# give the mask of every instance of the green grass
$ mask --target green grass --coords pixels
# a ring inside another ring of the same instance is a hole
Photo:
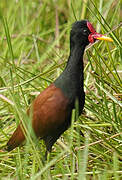
[[[21,1],[13,0],[1,1],[0,6],[0,179],[49,179],[58,180],[77,179],[82,180],[89,179],[100,180],[113,179],[118,180],[122,178],[122,150],[121,146],[122,128],[121,114],[122,82],[121,84],[122,70],[121,59],[122,59],[121,30],[120,13],[122,13],[122,9],[120,9],[120,1],[116,0],[104,0],[100,1],[96,0],[93,1],[89,0],[61,0],[57,1],[51,0]],[[26,146],[16,149],[9,153],[4,150],[7,142],[20,120],[24,123],[29,120],[25,113],[28,106],[40,91],[44,90],[64,69],[69,53],[69,35],[71,24],[76,20],[87,19],[94,24],[94,26],[98,32],[107,33],[113,38],[114,43],[102,42],[98,42],[91,46],[87,47],[84,59],[85,88],[86,98],[84,112],[76,122],[76,111],[73,109],[72,118],[72,125],[61,137],[53,147],[53,151],[49,156],[47,161],[44,161],[45,147],[42,141],[35,143],[28,134]],[[82,130],[84,137],[80,134]]]

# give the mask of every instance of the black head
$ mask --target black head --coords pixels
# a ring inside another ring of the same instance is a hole
[[[72,28],[70,36],[71,46],[75,44],[80,45],[80,46],[83,45],[84,47],[88,45],[90,43],[94,43],[96,39],[110,41],[112,41],[112,39],[96,32],[96,31],[92,25],[88,20],[83,20],[79,21],[76,21],[72,26]]]
[[[76,21],[72,26],[72,28],[70,36],[71,43],[76,44],[83,45],[85,46],[89,44],[89,42],[88,37],[91,32],[90,31],[88,27],[87,26],[87,22],[89,21],[85,20],[81,20],[83,21]]]

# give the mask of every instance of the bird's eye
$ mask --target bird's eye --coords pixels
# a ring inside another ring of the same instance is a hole
[[[82,31],[85,33],[88,31],[85,29]]]

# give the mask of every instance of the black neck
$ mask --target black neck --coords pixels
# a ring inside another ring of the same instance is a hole
[[[61,88],[62,92],[63,90],[64,95],[70,99],[75,98],[79,93],[79,91],[83,90],[83,82],[84,78],[83,69],[84,71],[83,64],[83,55],[85,47],[85,46],[82,45],[82,46],[76,44],[72,47],[70,47],[70,55],[68,61],[68,62],[65,69],[62,74],[58,77],[54,83],[56,87]]]

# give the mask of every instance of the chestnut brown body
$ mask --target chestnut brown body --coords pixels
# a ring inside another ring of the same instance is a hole
[[[54,84],[51,84],[51,85],[36,97],[31,106],[28,110],[27,113],[28,115],[31,114],[30,110],[31,111],[32,110],[32,126],[36,136],[41,138],[44,140],[48,151],[50,151],[52,146],[59,136],[68,128],[68,124],[71,124],[67,120],[71,113],[71,111],[72,110],[68,109],[68,98],[65,97],[62,92],[60,88],[56,88]],[[7,145],[8,145],[8,149],[9,151],[13,149],[22,144],[22,143],[25,139],[24,133],[22,129],[22,124],[20,124],[15,131],[9,141]],[[70,117],[69,119],[70,122]]]

